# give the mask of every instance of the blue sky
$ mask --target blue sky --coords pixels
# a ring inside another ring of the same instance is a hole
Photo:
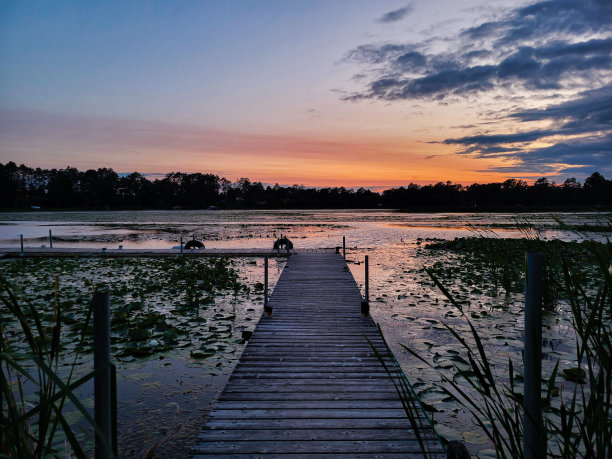
[[[546,176],[556,181],[572,176],[582,179],[596,170],[612,176],[612,87],[612,7],[609,1],[516,2],[512,1],[280,1],[74,2],[62,0],[42,2],[0,1],[0,162],[14,161],[42,167],[111,167],[120,172],[166,173],[173,170],[211,172],[233,179],[243,176],[262,181],[311,185],[386,186],[451,180],[466,183],[516,177],[531,179]]]

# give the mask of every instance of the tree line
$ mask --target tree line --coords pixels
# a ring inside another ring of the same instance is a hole
[[[234,182],[213,174],[170,172],[160,179],[150,180],[138,172],[120,176],[111,168],[102,168],[80,171],[76,168],[52,169],[33,168],[10,162],[0,165],[0,208],[14,210],[38,208],[45,209],[203,209],[211,208],[242,209],[365,208],[390,208],[412,210],[494,210],[566,208],[579,208],[612,205],[612,180],[605,179],[599,172],[595,172],[582,183],[571,177],[560,184],[551,183],[544,176],[530,185],[523,180],[509,179],[503,182],[463,186],[449,181],[423,186],[415,184],[375,192],[365,188],[351,189],[340,187],[309,188],[302,186],[268,186],[242,178]]]

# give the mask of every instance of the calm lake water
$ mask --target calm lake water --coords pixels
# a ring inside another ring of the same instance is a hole
[[[0,213],[0,247],[19,247],[19,235],[23,234],[25,247],[47,246],[49,229],[53,233],[54,247],[169,248],[177,246],[180,236],[186,240],[194,235],[209,248],[247,248],[270,247],[281,234],[291,238],[295,248],[321,248],[342,246],[342,236],[346,237],[349,266],[359,285],[363,286],[363,258],[368,254],[370,261],[370,291],[373,317],[380,325],[399,362],[425,402],[435,409],[434,418],[442,435],[449,439],[465,439],[472,452],[487,455],[489,447],[465,412],[447,400],[439,389],[440,375],[409,356],[400,344],[407,345],[438,363],[440,372],[450,369],[449,356],[458,347],[441,323],[450,324],[460,331],[467,331],[467,327],[421,269],[440,261],[440,255],[424,248],[430,241],[475,236],[513,238],[524,237],[517,224],[528,222],[534,225],[543,239],[578,240],[586,238],[605,240],[605,234],[593,232],[581,233],[559,229],[558,220],[572,226],[597,225],[611,214],[593,213],[520,214],[486,214],[450,213],[411,214],[388,211],[318,211],[203,211],[57,212]],[[138,456],[161,440],[158,457],[185,456],[203,418],[230,373],[241,351],[241,344],[231,344],[228,351],[201,361],[194,361],[185,350],[145,359],[122,362],[119,367],[119,409],[122,456]],[[517,358],[522,348],[522,294],[505,297],[492,296],[470,286],[454,286],[469,300],[474,320],[495,363],[499,363],[501,381],[508,357]],[[562,359],[561,367],[575,365],[573,353],[573,333],[567,312],[562,306],[554,316],[545,318],[545,337],[550,345],[550,363]],[[243,311],[245,319],[234,332],[253,327],[261,311],[261,297],[251,296],[230,307]],[[244,283],[251,286],[263,279],[263,265],[256,260],[241,260],[235,265]],[[272,268],[272,286],[282,270],[282,260]],[[451,265],[459,259],[449,252],[441,260]]]

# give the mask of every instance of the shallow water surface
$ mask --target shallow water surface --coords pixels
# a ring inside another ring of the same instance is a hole
[[[422,268],[435,266],[456,273],[447,278],[451,292],[466,303],[466,311],[482,336],[500,379],[504,380],[508,358],[519,359],[522,348],[523,298],[521,293],[502,294],[501,289],[492,289],[485,273],[477,279],[467,272],[462,257],[451,251],[433,251],[426,248],[430,242],[473,236],[516,238],[526,236],[516,223],[530,222],[538,230],[542,239],[579,240],[586,238],[601,240],[606,236],[599,232],[585,233],[559,229],[556,219],[573,226],[596,225],[610,215],[596,213],[532,214],[479,214],[457,213],[415,214],[381,211],[148,211],[144,212],[120,212],[10,213],[0,214],[0,246],[19,246],[19,234],[23,234],[26,246],[45,246],[50,228],[54,236],[54,246],[79,247],[169,248],[176,246],[181,235],[186,239],[194,235],[205,242],[207,248],[244,248],[271,247],[276,237],[287,235],[297,248],[341,247],[343,235],[347,243],[347,258],[351,271],[363,291],[365,254],[370,259],[370,298],[373,317],[380,325],[399,362],[427,406],[444,438],[465,440],[473,454],[490,448],[468,415],[441,392],[439,371],[452,371],[458,346],[443,324],[449,324],[462,334],[468,332],[466,322],[434,285]],[[154,447],[160,457],[184,456],[194,435],[241,352],[240,343],[222,346],[204,358],[194,359],[188,347],[175,351],[159,353],[145,359],[119,357],[119,405],[122,455],[137,456]],[[263,279],[262,260],[241,260],[235,266],[243,283],[251,288],[251,296],[219,298],[218,307],[228,312],[233,305],[236,323],[229,328],[233,340],[242,329],[252,329],[261,313],[262,299],[253,286]],[[545,370],[560,358],[562,366],[575,366],[572,329],[567,308],[560,304],[557,313],[544,317]],[[435,362],[435,371],[411,357],[400,344],[406,345]],[[167,300],[159,297],[150,303],[156,311],[172,314]],[[271,271],[273,285],[283,266],[280,259]]]

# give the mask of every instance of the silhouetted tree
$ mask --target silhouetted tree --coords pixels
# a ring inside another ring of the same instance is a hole
[[[422,186],[411,183],[407,186],[389,189],[377,193],[362,187],[356,190],[339,187],[309,188],[299,185],[284,187],[276,184],[272,187],[243,177],[233,183],[214,174],[170,172],[162,179],[150,180],[137,172],[119,178],[116,172],[109,168],[90,169],[82,172],[72,167],[48,170],[10,163],[0,164],[0,207],[22,209],[32,206],[59,208],[101,209],[107,206],[114,208],[180,208],[198,209],[216,206],[227,208],[374,208],[378,207],[421,210],[451,210],[455,209],[488,210],[505,210],[513,208],[549,208],[554,206],[612,204],[612,180],[607,180],[597,171],[587,178],[583,187],[575,178],[568,178],[559,186],[542,176],[531,187],[523,180],[509,179],[501,183],[473,184],[466,187],[448,181]]]

